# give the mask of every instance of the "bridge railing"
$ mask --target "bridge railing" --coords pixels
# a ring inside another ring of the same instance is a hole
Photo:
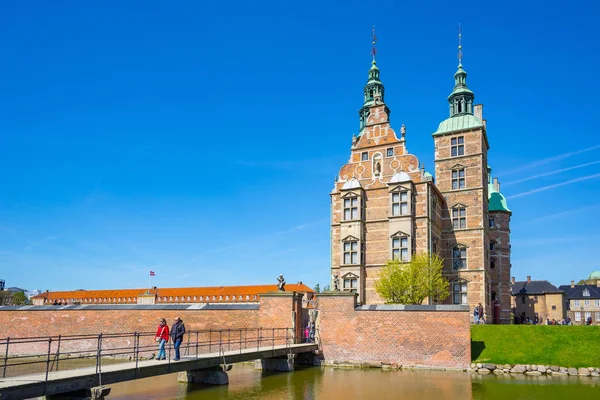
[[[101,374],[103,365],[126,362],[135,362],[136,369],[140,361],[155,358],[158,352],[158,344],[155,340],[156,334],[152,332],[127,332],[123,333],[102,333],[95,335],[65,335],[38,337],[0,338],[0,363],[3,378],[36,373],[45,373],[45,380],[54,371],[73,369],[88,367],[95,368],[96,373]],[[196,358],[206,354],[213,353],[224,356],[226,352],[259,349],[284,345],[289,347],[293,343],[305,341],[300,338],[296,338],[292,328],[240,328],[236,329],[206,330],[190,330],[186,332],[180,347],[181,356],[187,358]],[[166,362],[173,361],[175,353],[172,340],[165,344]]]

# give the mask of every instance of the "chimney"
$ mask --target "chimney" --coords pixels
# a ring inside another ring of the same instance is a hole
[[[474,116],[478,118],[479,120],[483,121],[482,111],[483,107],[483,104],[477,104],[475,105],[474,106]]]
[[[498,178],[496,177],[497,178],[493,178],[493,183],[494,189],[498,192],[500,191],[499,182],[498,183]]]
[[[531,276],[527,276],[527,283],[531,283]]]
[[[515,277],[513,277],[515,276],[511,277],[511,284],[513,284],[514,286],[515,282]]]
[[[575,283],[572,279],[571,284],[571,288],[574,288],[575,287]]]

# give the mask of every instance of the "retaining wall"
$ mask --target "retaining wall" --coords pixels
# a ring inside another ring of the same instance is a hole
[[[471,363],[470,342],[470,320],[468,307],[447,305],[437,306],[369,305],[357,307],[355,293],[328,292],[319,294],[317,298],[319,313],[317,324],[324,359],[327,364],[344,364],[378,366],[389,364],[406,367],[467,368]]]

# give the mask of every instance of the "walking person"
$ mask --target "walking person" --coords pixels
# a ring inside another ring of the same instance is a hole
[[[313,321],[311,321],[309,325],[309,331],[310,343],[315,343],[315,334],[316,329],[315,322]]]
[[[165,345],[168,341],[169,337],[169,329],[165,319],[161,317],[159,324],[156,335],[155,340],[159,345],[159,350],[157,360],[166,360]]]
[[[172,325],[170,334],[171,336],[175,352],[175,356],[173,360],[176,361],[180,360],[180,348],[185,332],[186,332],[184,323],[179,317],[175,317],[173,325]]]
[[[479,318],[479,323],[484,324],[486,323],[485,318],[484,310],[482,305],[480,302],[477,307],[478,314]]]
[[[479,324],[479,307],[477,306],[475,306],[473,313],[473,323],[475,324]]]

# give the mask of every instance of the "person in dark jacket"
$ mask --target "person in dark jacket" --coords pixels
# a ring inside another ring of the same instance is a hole
[[[180,358],[180,351],[179,349],[186,331],[185,326],[183,322],[179,317],[175,317],[173,325],[172,325],[170,334],[171,336],[175,352],[175,356],[173,360],[177,362]]]

